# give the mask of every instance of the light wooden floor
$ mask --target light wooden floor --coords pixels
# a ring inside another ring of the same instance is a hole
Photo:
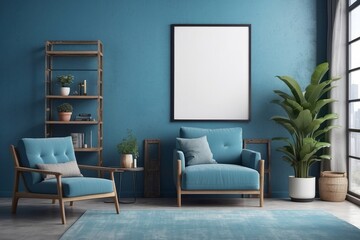
[[[79,202],[75,202],[73,207],[67,206],[66,210],[67,224],[62,226],[61,222],[58,204],[51,204],[50,200],[26,199],[20,199],[16,216],[11,213],[11,198],[0,198],[0,239],[25,239],[29,240],[34,239],[38,240],[43,239],[57,239],[88,209],[113,209],[115,214],[114,204],[104,202],[100,200],[92,200]],[[176,199],[163,198],[159,199],[149,198],[139,198],[135,204],[120,204],[120,209],[176,209],[180,211],[184,209],[231,209],[235,208],[240,209],[272,210],[272,209],[321,210],[327,211],[335,216],[348,222],[359,228],[360,228],[360,207],[347,201],[343,202],[327,202],[318,200],[308,203],[298,203],[292,202],[286,199],[265,199],[265,204],[264,208],[258,208],[258,199],[242,198],[244,199],[228,199],[224,198],[208,199],[183,199],[183,205],[181,209],[176,206]]]

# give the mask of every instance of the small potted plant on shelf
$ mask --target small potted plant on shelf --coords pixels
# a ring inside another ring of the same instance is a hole
[[[134,166],[134,160],[135,162],[138,155],[138,150],[137,139],[136,137],[131,130],[127,130],[127,137],[122,139],[122,140],[117,146],[118,151],[121,155],[121,167],[126,168],[130,168]]]
[[[61,85],[60,94],[63,96],[68,96],[70,92],[70,86],[73,82],[74,78],[74,76],[70,74],[66,75],[63,75],[57,76],[57,80],[60,85]]]
[[[72,105],[68,103],[62,103],[61,105],[57,106],[57,109],[60,122],[61,121],[70,121],[73,109]]]

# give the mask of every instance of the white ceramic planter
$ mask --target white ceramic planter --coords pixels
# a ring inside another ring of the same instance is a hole
[[[61,96],[68,96],[70,93],[70,87],[62,87],[61,86],[60,91]]]
[[[297,178],[293,176],[289,176],[289,195],[292,201],[303,202],[309,202],[314,200],[315,196],[315,182],[316,178],[315,177],[305,178]]]

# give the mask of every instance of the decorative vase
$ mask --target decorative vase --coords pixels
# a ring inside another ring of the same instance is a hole
[[[315,177],[303,178],[298,178],[293,176],[289,176],[289,195],[292,201],[299,202],[310,202],[314,200],[315,196],[315,182],[316,178]]]
[[[340,202],[345,200],[347,192],[348,185],[348,181],[347,176],[345,172],[339,172],[325,171],[321,173],[319,181],[319,187],[320,199],[326,201]]]
[[[60,91],[61,96],[68,96],[70,93],[70,87],[62,87],[61,86]]]
[[[72,113],[73,112],[58,112],[59,121],[70,121]]]
[[[121,167],[126,168],[132,168],[133,164],[133,155],[131,154],[122,154],[121,157]]]

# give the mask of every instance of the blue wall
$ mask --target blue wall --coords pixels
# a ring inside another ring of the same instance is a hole
[[[132,129],[140,141],[147,138],[161,138],[161,187],[163,196],[175,196],[175,189],[172,183],[172,148],[180,126],[217,127],[226,127],[239,126],[243,127],[245,138],[271,138],[284,132],[269,119],[280,110],[269,102],[274,98],[273,89],[284,89],[283,85],[273,77],[279,75],[291,75],[302,81],[302,85],[306,84],[315,65],[325,60],[326,38],[326,1],[300,0],[226,0],[222,1],[216,0],[83,0],[42,1],[2,0],[0,4],[1,53],[0,64],[1,103],[0,176],[0,196],[10,196],[13,182],[13,166],[8,147],[23,137],[42,137],[44,133],[44,41],[49,40],[102,40],[104,44],[104,161],[106,165],[117,165],[119,157],[115,146],[125,135],[127,129]],[[251,122],[170,122],[170,23],[212,24],[243,23],[252,25],[252,50]],[[274,196],[287,196],[287,177],[293,170],[285,163],[280,160],[280,155],[274,150],[278,143],[272,142],[272,187]],[[142,179],[138,187],[138,194],[142,195]],[[141,158],[138,165],[144,166]]]

